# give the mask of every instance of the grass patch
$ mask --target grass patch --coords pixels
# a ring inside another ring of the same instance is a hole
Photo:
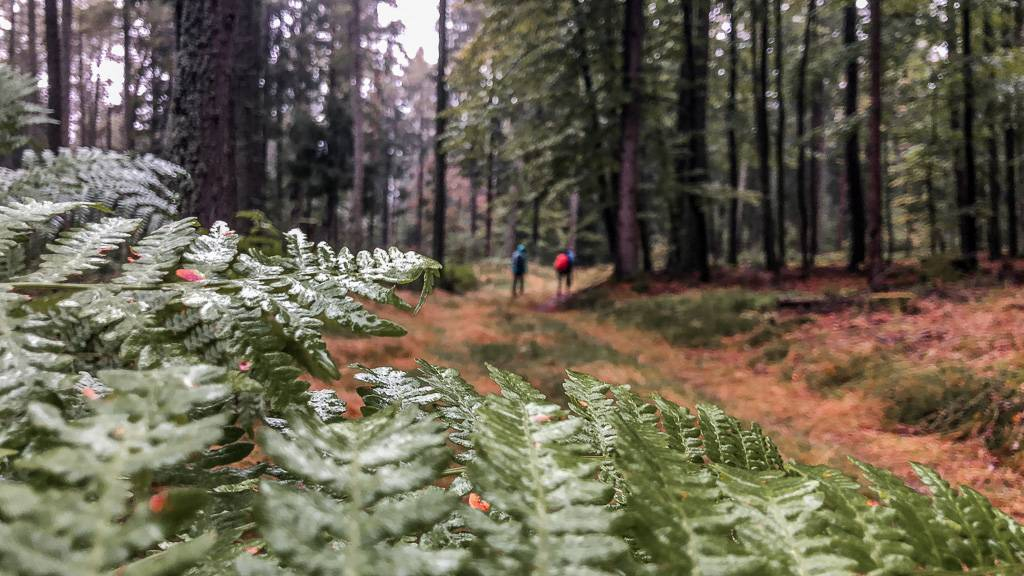
[[[776,296],[741,290],[718,290],[696,295],[669,295],[632,299],[617,303],[606,312],[607,316],[619,324],[652,331],[661,335],[673,345],[692,347],[710,347],[718,345],[722,338],[752,331],[766,322],[764,313],[773,308],[776,302]]]
[[[445,266],[442,270],[438,285],[443,290],[456,294],[465,294],[478,289],[481,284],[476,274],[472,265],[466,264],[450,264]]]

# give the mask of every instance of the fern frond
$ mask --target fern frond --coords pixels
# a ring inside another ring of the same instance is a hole
[[[4,206],[0,206],[0,258],[5,258],[11,249],[16,246],[18,240],[31,232],[35,227],[47,222],[56,216],[87,206],[85,202],[61,202],[37,201],[29,198],[21,201],[13,201]]]
[[[625,532],[644,558],[650,561],[652,574],[697,574],[748,575],[763,574],[763,564],[757,559],[746,554],[732,536],[738,525],[730,503],[724,501],[715,476],[711,471],[686,461],[684,454],[670,447],[669,437],[652,426],[635,426],[620,417],[615,422],[617,437],[614,463],[628,485],[630,493],[626,510]]]
[[[691,413],[689,409],[668,401],[658,395],[654,395],[654,403],[660,413],[663,428],[669,439],[669,446],[683,454],[685,460],[697,464],[704,463],[705,452],[701,436],[701,431],[697,417]]]
[[[765,561],[767,573],[811,575],[854,574],[859,560],[868,555],[861,540],[835,538],[826,531],[834,515],[823,507],[825,499],[816,480],[799,477],[788,477],[779,471],[759,472],[727,467],[719,467],[722,489],[735,505],[734,511],[741,520],[737,527],[737,535],[746,548]]]
[[[269,429],[263,433],[263,448],[279,465],[308,483],[321,486],[320,492],[268,482],[263,482],[260,524],[269,549],[286,566],[305,574],[449,574],[459,569],[465,559],[465,552],[457,550],[425,550],[403,539],[426,531],[453,512],[457,503],[456,497],[429,485],[449,460],[443,432],[434,421],[418,417],[416,409],[397,410],[391,409],[361,420],[324,425],[308,414],[293,410],[289,416],[291,431],[286,437]]]
[[[215,279],[228,270],[238,254],[239,236],[223,222],[217,222],[212,225],[208,234],[197,237],[188,251],[184,254],[184,261],[204,275],[211,279]]]
[[[151,287],[160,284],[169,273],[178,266],[183,252],[196,238],[197,221],[191,218],[167,223],[132,246],[130,259],[122,268],[120,276],[112,280],[113,284]]]
[[[113,393],[91,403],[93,415],[67,422],[52,405],[33,404],[29,411],[39,439],[39,448],[15,460],[15,474],[0,482],[0,564],[18,574],[78,575],[107,573],[116,569],[133,574],[145,566],[125,565],[139,553],[170,537],[203,504],[203,495],[193,490],[167,490],[148,498],[148,476],[157,469],[176,464],[215,441],[220,435],[225,416],[215,415],[190,421],[186,416],[193,409],[224,397],[228,389],[216,383],[224,372],[198,366],[190,370],[147,372],[105,372],[99,377]],[[208,536],[199,544],[180,544],[169,547],[177,553],[165,555],[160,562],[179,572],[201,560],[213,540]],[[59,514],[50,513],[51,507],[61,510]]]
[[[35,271],[19,279],[24,282],[57,283],[98,270],[109,261],[108,254],[124,243],[140,224],[139,220],[116,218],[108,218],[64,233],[54,242],[47,247],[48,252],[42,256],[42,261]]]
[[[712,462],[749,470],[778,470],[782,468],[782,458],[773,442],[763,434],[756,424],[746,430],[738,420],[730,416],[716,406],[700,403],[697,407],[705,452],[708,458]]]
[[[479,410],[474,437],[478,455],[469,466],[469,476],[482,498],[510,520],[491,520],[475,512],[470,524],[480,536],[479,546],[483,547],[496,568],[508,573],[555,574],[613,574],[627,559],[625,542],[611,535],[617,514],[606,508],[611,496],[611,489],[591,479],[597,465],[583,461],[581,448],[571,442],[582,422],[575,418],[566,419],[557,406],[533,401],[518,394],[512,397],[489,396]],[[492,374],[504,389],[517,388],[521,378],[492,368]]]
[[[0,154],[7,154],[28,143],[26,128],[36,125],[49,124],[54,122],[48,115],[45,108],[31,102],[30,98],[37,90],[36,79],[20,73],[7,63],[0,63]]]

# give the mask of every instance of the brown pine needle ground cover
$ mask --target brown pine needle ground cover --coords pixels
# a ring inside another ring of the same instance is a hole
[[[564,368],[588,372],[611,383],[629,384],[642,393],[655,392],[688,405],[700,400],[715,402],[737,417],[760,422],[790,458],[851,469],[845,458],[849,455],[892,469],[909,480],[911,460],[936,467],[951,483],[970,485],[1019,518],[1024,517],[1024,462],[1010,449],[997,456],[977,435],[927,433],[923,427],[894,421],[892,400],[869,386],[852,386],[853,381],[886,381],[898,390],[907,374],[934,373],[939,366],[953,366],[982,378],[1016,378],[1024,364],[1024,295],[1016,288],[960,289],[954,295],[925,295],[914,300],[914,313],[867,311],[858,305],[824,313],[758,312],[764,323],[753,330],[722,338],[720,344],[702,348],[673,345],[659,332],[629,325],[598,309],[564,309],[554,297],[555,280],[546,270],[529,276],[526,296],[512,302],[503,267],[481,271],[482,289],[463,296],[437,293],[417,317],[403,319],[410,334],[382,345],[380,340],[329,339],[330,351],[340,360],[372,366],[390,365],[411,370],[417,357],[455,368],[482,391],[492,390],[483,365],[487,362],[521,373],[557,400]],[[660,284],[639,287],[645,294],[621,286],[602,296],[613,304],[677,290],[695,296],[724,289]],[[786,282],[783,289],[831,293],[849,292],[861,286],[856,278],[837,276],[811,283]],[[335,387],[354,409],[360,405],[351,369]],[[579,271],[578,286],[596,285],[607,276],[607,269]],[[754,336],[768,326],[767,337]]]

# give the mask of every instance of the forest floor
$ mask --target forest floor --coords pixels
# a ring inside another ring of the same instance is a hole
[[[932,290],[914,298],[910,313],[892,307],[871,311],[860,305],[815,312],[763,309],[735,314],[723,322],[705,313],[720,300],[764,294],[843,295],[861,289],[862,280],[839,273],[816,275],[816,281],[788,280],[780,286],[754,278],[736,280],[746,286],[759,285],[756,290],[662,284],[587,290],[567,307],[554,298],[555,278],[546,271],[528,276],[525,296],[513,301],[503,266],[478,269],[483,287],[466,295],[434,294],[418,316],[388,315],[409,329],[409,335],[395,340],[328,338],[330,351],[339,362],[412,369],[417,358],[455,368],[483,392],[497,389],[486,377],[485,362],[523,374],[557,402],[565,368],[590,373],[612,384],[628,384],[641,394],[654,393],[691,407],[697,402],[714,402],[738,418],[759,422],[789,458],[853,471],[848,455],[891,469],[912,482],[911,461],[935,467],[952,483],[972,486],[1019,519],[1024,517],[1024,463],[1015,444],[998,458],[978,435],[925,433],[921,428],[901,422],[932,395],[945,395],[947,367],[982,378],[1016,379],[1024,373],[1024,293],[1019,288],[958,285],[955,290]],[[352,370],[347,370],[342,380],[332,385],[354,410],[360,405]],[[578,271],[577,289],[599,285],[608,275],[607,268]],[[698,299],[696,308],[673,308],[681,297]],[[932,374],[941,369],[936,379],[909,375]],[[705,340],[705,333],[724,335]],[[875,383],[851,386],[854,381]]]

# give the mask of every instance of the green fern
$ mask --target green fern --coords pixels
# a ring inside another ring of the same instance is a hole
[[[7,154],[28,143],[26,128],[35,125],[54,123],[45,108],[31,102],[30,98],[36,91],[36,79],[19,73],[7,63],[0,63],[0,154]],[[0,183],[5,178],[0,173]]]
[[[426,550],[404,540],[425,531],[449,515],[458,504],[454,496],[429,485],[449,460],[442,429],[431,420],[419,418],[415,409],[389,410],[358,421],[325,425],[307,414],[293,411],[289,417],[291,429],[287,435],[267,430],[262,439],[264,449],[278,464],[317,491],[300,485],[288,486],[270,482],[263,483],[260,525],[269,550],[283,565],[308,575],[352,574],[451,574],[465,562],[466,553],[458,550]]]
[[[626,561],[626,544],[611,533],[617,514],[606,508],[612,493],[607,487],[591,479],[597,465],[582,459],[582,449],[570,442],[583,422],[566,418],[556,406],[546,403],[538,393],[521,389],[523,379],[492,368],[492,376],[503,389],[503,396],[490,396],[479,410],[474,440],[479,455],[470,465],[470,478],[480,494],[498,513],[492,518],[476,512],[469,526],[480,535],[479,552],[482,556],[478,570],[484,573],[531,574],[614,574]]]
[[[140,222],[136,220],[117,218],[108,218],[65,233],[47,247],[48,252],[42,256],[42,262],[35,271],[19,279],[21,283],[58,283],[96,271],[109,262],[108,255],[121,246],[138,227]]]
[[[728,415],[715,405],[699,404],[697,408],[705,453],[710,461],[749,470],[776,470],[782,468],[782,458],[773,442],[765,436],[756,424],[745,429],[738,420]]]

